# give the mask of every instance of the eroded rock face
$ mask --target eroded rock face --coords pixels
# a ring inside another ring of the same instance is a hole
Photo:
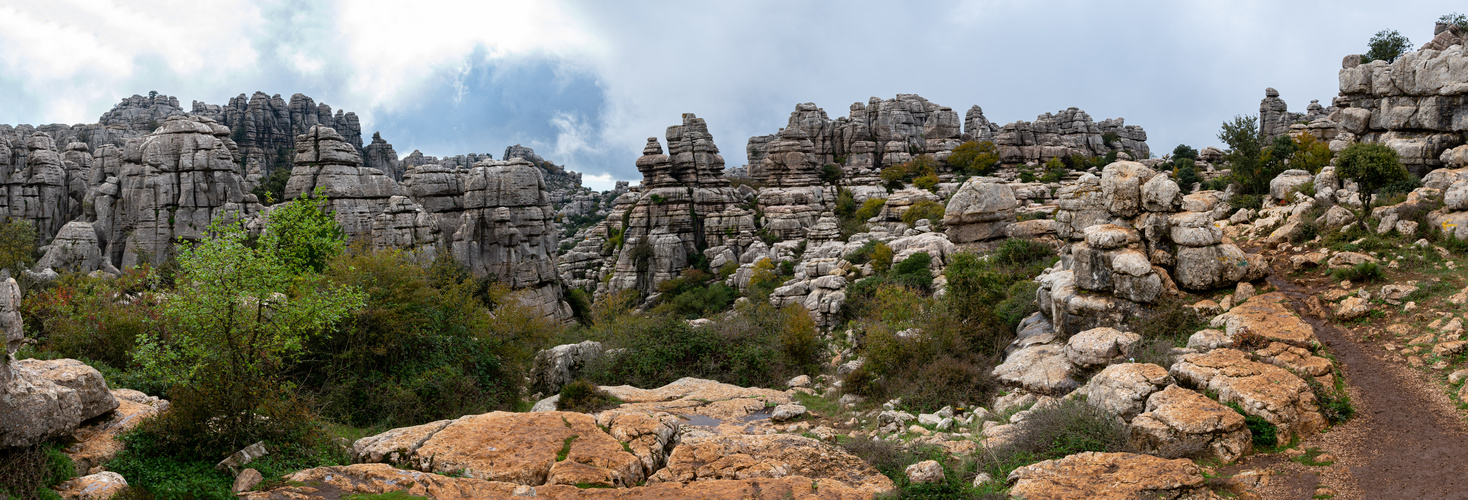
[[[72,434],[80,423],[118,408],[119,402],[109,391],[100,373],[91,367],[73,359],[43,360],[26,359],[9,363],[9,367],[0,367],[9,372],[9,380],[0,390],[0,446],[29,446],[52,438]]]
[[[251,97],[242,94],[230,99],[226,105],[211,105],[196,101],[192,105],[191,115],[210,118],[229,128],[239,145],[238,157],[245,162],[247,171],[252,169],[267,177],[274,169],[287,166],[278,160],[284,151],[288,151],[295,146],[297,136],[308,133],[312,127],[323,126],[338,132],[344,142],[359,152],[363,146],[360,122],[355,113],[338,110],[334,112],[330,106],[298,93],[291,96],[288,101],[277,94],[272,96],[256,91]]]
[[[1146,411],[1130,421],[1132,443],[1141,450],[1166,458],[1212,458],[1228,464],[1252,450],[1252,438],[1242,416],[1230,408],[1195,392],[1171,384],[1166,389],[1152,394],[1146,401]]]
[[[61,272],[67,271],[85,273],[103,269],[116,273],[116,269],[109,260],[105,259],[93,224],[89,222],[73,221],[63,226],[51,243],[45,254],[36,264],[36,269],[51,269]]]
[[[525,302],[538,308],[545,316],[563,320],[571,317],[570,307],[561,299],[562,292],[555,264],[556,241],[553,215],[541,171],[525,160],[517,158],[513,160],[483,162],[468,171],[464,183],[464,211],[454,232],[452,248],[455,259],[467,266],[477,275],[494,276],[501,282],[519,290]]]
[[[167,261],[176,240],[196,241],[202,238],[212,220],[217,217],[245,218],[260,211],[260,206],[246,188],[241,170],[231,151],[229,129],[207,118],[172,116],[155,132],[142,139],[129,142],[122,152],[123,159],[115,182],[110,179],[88,191],[87,198],[92,199],[97,220],[93,224],[108,257],[117,267],[130,266],[145,261],[157,264]]]
[[[1125,453],[1104,453],[1086,452],[1055,460],[1049,460],[1017,469],[1009,475],[1011,498],[1038,499],[1104,499],[1129,500],[1141,497],[1182,498],[1206,492],[1202,470],[1190,460],[1182,459],[1171,460],[1148,455]]]
[[[311,195],[319,193],[327,198],[330,209],[346,235],[352,241],[371,241],[373,224],[378,215],[384,212],[392,196],[406,196],[408,192],[381,170],[364,166],[355,148],[332,128],[314,125],[306,133],[296,137],[294,165],[284,193],[289,200],[304,194]]]
[[[1305,382],[1288,371],[1272,365],[1250,360],[1246,353],[1230,348],[1221,348],[1202,354],[1185,355],[1169,372],[1180,382],[1217,393],[1220,401],[1239,404],[1246,413],[1260,417],[1277,426],[1279,442],[1288,442],[1293,436],[1306,437],[1324,428],[1325,420],[1319,412],[1314,394]]]
[[[1145,363],[1124,363],[1108,366],[1077,390],[1075,394],[1085,397],[1087,403],[1117,415],[1128,421],[1145,410],[1150,396],[1173,382],[1172,378],[1162,366]]]
[[[1424,45],[1423,49],[1404,54],[1392,62],[1374,61],[1365,64],[1351,63],[1349,55],[1339,74],[1340,110],[1329,117],[1344,135],[1336,140],[1342,147],[1354,141],[1383,143],[1397,151],[1403,163],[1419,175],[1442,165],[1441,153],[1464,142],[1461,135],[1466,123],[1460,118],[1468,107],[1468,78],[1462,63],[1466,58],[1462,44],[1444,47],[1436,43]]]
[[[577,344],[560,345],[538,352],[533,360],[530,372],[531,386],[548,394],[559,392],[562,386],[573,381],[576,374],[587,364],[601,358],[604,352],[601,342],[588,340]]]

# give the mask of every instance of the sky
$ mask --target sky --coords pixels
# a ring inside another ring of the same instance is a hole
[[[584,185],[607,190],[615,180],[641,180],[634,163],[649,136],[661,137],[689,111],[705,119],[728,166],[744,165],[747,138],[777,132],[798,103],[815,102],[833,118],[847,115],[850,103],[911,92],[962,113],[976,103],[992,122],[1003,124],[1077,106],[1097,120],[1118,117],[1145,128],[1154,154],[1165,154],[1178,144],[1213,146],[1221,123],[1237,115],[1256,114],[1266,87],[1275,87],[1293,111],[1303,111],[1313,98],[1327,105],[1338,92],[1337,75],[1343,56],[1364,52],[1369,38],[1380,29],[1396,29],[1417,45],[1430,41],[1435,19],[1465,6],[1453,2],[1307,1],[927,1],[921,2],[746,0],[705,2],[553,1],[181,0],[0,0],[0,124],[92,123],[124,97],[156,91],[178,97],[185,110],[195,100],[221,105],[240,93],[303,94],[360,116],[365,137],[378,130],[400,155],[500,154],[512,143],[530,146],[547,159],[584,173]]]

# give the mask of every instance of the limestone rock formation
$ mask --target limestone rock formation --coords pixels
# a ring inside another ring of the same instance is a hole
[[[1049,113],[1038,116],[1034,122],[1019,121],[1005,125],[994,134],[994,142],[998,147],[1000,161],[1007,163],[1042,163],[1054,158],[1061,158],[1073,155],[1092,156],[1104,156],[1113,151],[1128,151],[1136,158],[1146,158],[1151,154],[1146,142],[1146,133],[1141,127],[1125,125],[1123,118],[1116,118],[1095,122],[1086,112],[1073,107],[1055,114]]]
[[[1420,175],[1443,165],[1440,155],[1446,150],[1464,143],[1462,131],[1468,130],[1468,68],[1464,63],[1468,57],[1462,44],[1444,46],[1443,44],[1460,42],[1452,32],[1442,31],[1437,34],[1445,39],[1440,43],[1436,40],[1391,62],[1377,61],[1361,64],[1358,56],[1347,56],[1339,73],[1339,108],[1326,117],[1341,133],[1332,144],[1332,149],[1357,141],[1383,143],[1395,149],[1409,169]]]
[[[1262,257],[1247,255],[1234,244],[1224,242],[1222,232],[1213,223],[1221,210],[1202,199],[1203,193],[1181,197],[1174,181],[1136,162],[1121,161],[1106,166],[1100,178],[1088,174],[1060,190],[1055,222],[1058,237],[1073,241],[1063,252],[1062,263],[1037,278],[1041,285],[1039,296],[1041,308],[1061,332],[1070,334],[1101,326],[1124,329],[1139,317],[1142,307],[1178,290],[1210,290],[1261,278],[1267,270]]]
[[[336,130],[345,142],[358,151],[363,147],[360,122],[355,113],[338,110],[334,113],[329,105],[316,103],[312,98],[298,93],[291,96],[288,102],[278,94],[272,96],[259,91],[250,96],[243,94],[230,99],[227,104],[220,106],[194,101],[190,115],[211,118],[233,131],[232,137],[239,145],[239,159],[244,161],[247,171],[254,169],[268,176],[274,169],[291,166],[290,153],[295,146],[296,136],[308,133],[314,127],[320,125]]]
[[[405,168],[400,162],[396,153],[391,145],[382,139],[379,132],[374,132],[371,142],[363,148],[364,165],[371,168],[376,168],[396,181],[402,181]]]
[[[115,179],[109,175],[106,181],[88,191],[87,198],[92,200],[93,227],[108,259],[118,267],[129,266],[145,261],[156,264],[166,262],[177,240],[196,241],[202,237],[213,219],[222,216],[245,218],[261,210],[254,197],[245,188],[241,170],[232,152],[228,129],[210,119],[177,115],[167,119],[159,129],[141,140],[130,141],[122,153],[123,160]]]
[[[1166,458],[1180,458],[1195,457],[1216,459],[1224,463],[1232,462],[1252,450],[1252,437],[1244,424],[1245,418],[1228,407],[1197,392],[1172,385],[1152,394],[1146,401],[1146,411],[1130,421],[1131,441],[1141,450]]]
[[[454,257],[477,275],[495,277],[501,282],[521,291],[523,302],[537,308],[545,316],[563,320],[571,317],[570,307],[562,299],[562,291],[555,264],[556,239],[553,216],[541,171],[523,159],[517,158],[513,160],[484,162],[467,171],[464,182],[463,211],[458,228],[453,231],[452,250]]]
[[[101,374],[90,366],[72,359],[42,360],[28,359],[10,362],[7,354],[5,365],[0,365],[0,409],[0,447],[29,446],[54,438],[71,434],[83,422],[118,408],[119,402],[110,392]],[[3,286],[12,289],[9,293],[16,298],[19,294],[13,279],[7,279]],[[0,316],[10,316],[5,311],[0,310]]]
[[[1272,365],[1250,360],[1248,354],[1234,349],[1222,348],[1203,354],[1188,354],[1169,371],[1178,381],[1217,393],[1220,401],[1237,404],[1248,414],[1257,416],[1277,426],[1279,443],[1285,443],[1295,436],[1306,437],[1324,428],[1326,423],[1319,411],[1314,394],[1305,382],[1288,371]]]
[[[843,450],[810,438],[786,434],[773,435],[693,436],[683,440],[668,458],[668,465],[649,478],[649,483],[676,482],[687,484],[692,482],[723,479],[774,478],[796,476],[837,481],[873,495],[887,493],[894,488],[892,481],[861,459]]]
[[[387,209],[390,197],[407,195],[407,191],[381,170],[364,166],[355,148],[333,129],[317,125],[295,138],[293,167],[284,192],[287,199],[293,199],[305,194],[314,196],[318,193],[327,198],[330,209],[348,238],[355,241],[371,241],[374,220]]]

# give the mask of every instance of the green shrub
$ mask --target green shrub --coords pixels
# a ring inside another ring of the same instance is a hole
[[[1373,262],[1363,262],[1352,267],[1333,270],[1331,273],[1332,278],[1337,281],[1349,281],[1361,283],[1368,282],[1377,282],[1385,280],[1386,276],[1384,270],[1377,264]]]
[[[79,359],[108,368],[123,369],[132,366],[132,355],[139,335],[152,330],[165,328],[160,295],[155,291],[156,279],[148,266],[138,266],[126,269],[121,277],[96,278],[74,273],[65,274],[53,286],[24,296],[21,311],[28,335],[41,342],[43,350],[65,357]],[[135,387],[155,394],[163,387]]]
[[[1437,22],[1440,23],[1449,24],[1454,26],[1461,30],[1468,31],[1468,17],[1461,13],[1453,12],[1453,13],[1442,15]]]
[[[1262,197],[1258,195],[1237,194],[1230,198],[1230,205],[1236,209],[1253,209],[1257,210],[1262,208]]]
[[[308,272],[318,273],[323,271],[333,258],[341,254],[345,247],[345,235],[329,210],[323,188],[318,188],[315,195],[308,197],[304,192],[296,199],[280,207],[273,208],[269,213],[265,228],[257,244],[261,252],[278,260],[291,272],[297,274]]]
[[[405,426],[496,409],[514,409],[522,390],[518,374],[559,326],[509,296],[512,292],[506,286],[475,277],[452,261],[443,260],[426,269],[400,252],[353,252],[334,260],[326,275],[330,281],[365,293],[365,302],[328,336],[313,339],[306,344],[306,354],[292,372],[295,380],[315,394],[319,411],[332,419],[358,426],[380,425]]]
[[[1329,165],[1334,155],[1330,149],[1327,141],[1323,141],[1317,138],[1312,134],[1302,134],[1294,140],[1294,151],[1289,160],[1290,167],[1305,170],[1313,174],[1317,173],[1325,166]]]
[[[1182,159],[1196,160],[1198,157],[1199,151],[1185,144],[1180,144],[1172,151],[1172,158],[1174,161]]]
[[[825,164],[822,168],[819,176],[822,181],[827,184],[836,184],[844,177],[844,173],[841,167],[835,164]]]
[[[960,145],[952,151],[946,160],[956,171],[972,175],[987,175],[993,172],[999,161],[996,145],[990,141],[977,142],[972,140]]]
[[[1361,58],[1361,63],[1365,63],[1378,60],[1382,60],[1390,63],[1412,48],[1412,44],[1409,39],[1395,30],[1380,30],[1368,41],[1368,51]]]
[[[1057,459],[1083,452],[1135,452],[1128,443],[1127,425],[1113,414],[1077,398],[1062,400],[1051,406],[1031,410],[1017,436],[1005,445],[974,454],[979,470],[998,478],[1007,477],[1014,469],[1041,461]]]
[[[265,205],[271,205],[283,200],[286,185],[292,172],[292,167],[288,165],[273,169],[270,173],[251,193],[256,195],[259,202]],[[243,131],[243,127],[236,127],[236,130]]]
[[[871,263],[875,272],[880,273],[885,273],[891,266],[894,255],[893,250],[885,244],[879,242],[873,247],[871,258]]]
[[[1258,118],[1254,116],[1236,116],[1232,121],[1224,123],[1218,135],[1219,140],[1228,145],[1224,159],[1231,169],[1230,178],[1239,185],[1243,194],[1257,195],[1268,193],[1268,184],[1278,173],[1263,162],[1263,146],[1259,128]]]
[[[1060,158],[1052,158],[1043,165],[1043,172],[1035,179],[1040,182],[1047,183],[1059,182],[1068,170]]]
[[[1396,150],[1379,143],[1356,143],[1347,147],[1338,155],[1337,172],[1343,179],[1355,181],[1363,193],[1376,193],[1386,186],[1410,180],[1408,171],[1401,163]]]
[[[1202,180],[1197,173],[1194,160],[1190,158],[1180,158],[1173,161],[1175,162],[1174,173],[1178,184],[1184,194],[1191,193],[1195,184]]]
[[[880,215],[886,204],[886,198],[872,198],[863,202],[854,215],[857,220],[864,221]]]
[[[47,443],[39,445],[20,447],[0,448],[0,498],[33,499],[45,499],[60,498],[50,488],[76,476],[76,467],[70,458],[61,451],[59,445]]]
[[[744,386],[775,386],[798,374],[814,373],[820,348],[813,323],[804,309],[799,306],[779,309],[762,300],[752,300],[737,307],[711,326],[694,328],[680,317],[656,313],[642,317],[631,315],[602,316],[588,333],[614,349],[626,349],[619,355],[605,357],[585,369],[587,379],[600,385],[630,385],[647,388],[662,386],[683,377],[707,378]]]
[[[925,200],[914,204],[906,211],[902,214],[902,221],[909,226],[915,225],[918,220],[927,219],[931,221],[935,227],[941,225],[945,214],[945,207],[941,204],[933,201]]]
[[[940,179],[937,175],[931,174],[917,177],[913,181],[915,187],[933,192],[936,192]]]
[[[1261,417],[1245,413],[1238,403],[1231,402],[1226,404],[1245,418],[1245,425],[1251,434],[1253,446],[1259,450],[1269,450],[1278,446],[1278,427]]]
[[[557,411],[568,411],[584,413],[594,413],[613,408],[621,403],[618,399],[585,379],[579,379],[569,383],[562,387],[556,405]]]
[[[20,270],[27,269],[36,261],[38,235],[33,223],[25,219],[6,217],[4,224],[0,226],[0,269],[9,269],[13,276],[18,276]]]

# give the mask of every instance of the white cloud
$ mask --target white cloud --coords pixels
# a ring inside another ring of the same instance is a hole
[[[263,22],[256,7],[245,1],[213,1],[207,2],[148,0],[124,3],[111,1],[55,0],[47,2],[0,0],[0,47],[0,70],[15,79],[22,89],[5,89],[45,103],[37,109],[42,116],[5,116],[0,109],[0,121],[92,122],[108,104],[135,92],[131,85],[160,76],[151,72],[162,70],[176,77],[201,81],[220,81],[253,67],[257,56],[250,43]]]

